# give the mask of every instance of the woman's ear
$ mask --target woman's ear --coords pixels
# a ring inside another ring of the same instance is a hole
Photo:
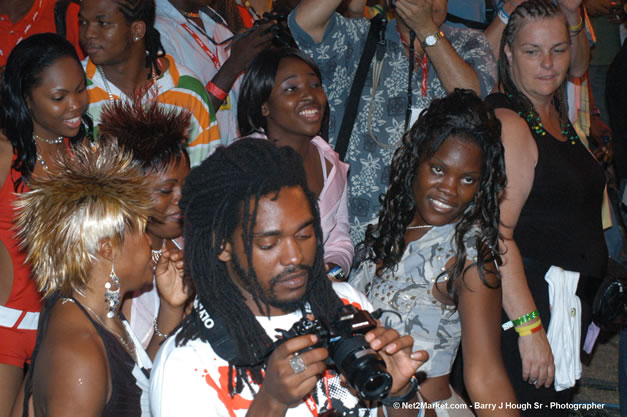
[[[267,102],[264,102],[261,107],[261,112],[262,116],[266,117],[269,116],[269,111],[268,107]]]
[[[508,45],[510,44],[505,44],[504,49],[505,54],[509,64],[511,67],[511,55],[512,55],[510,46]]]
[[[104,238],[99,241],[98,245],[97,254],[102,257],[112,262],[113,262],[115,251],[114,245],[111,238]]]
[[[218,259],[225,263],[230,262],[232,259],[232,246],[230,242],[223,242],[221,245],[221,251],[219,255],[218,254]]]

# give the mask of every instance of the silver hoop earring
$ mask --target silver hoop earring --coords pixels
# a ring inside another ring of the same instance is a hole
[[[113,318],[118,307],[120,303],[120,292],[119,279],[115,272],[114,267],[112,263],[111,271],[109,275],[109,280],[105,284],[105,300],[107,311],[107,318]]]

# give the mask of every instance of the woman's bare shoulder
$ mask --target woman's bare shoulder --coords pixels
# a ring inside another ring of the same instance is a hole
[[[59,301],[51,309],[48,324],[35,365],[34,378],[37,381],[33,388],[45,395],[39,398],[48,398],[46,408],[50,410],[65,410],[66,415],[99,415],[110,393],[109,368],[105,348],[101,338],[86,316],[74,303]]]

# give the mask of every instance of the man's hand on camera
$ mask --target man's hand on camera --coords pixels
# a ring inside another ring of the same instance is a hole
[[[412,353],[413,338],[407,335],[402,336],[395,330],[382,327],[379,327],[367,333],[365,338],[372,348],[378,352],[386,364],[387,370],[392,377],[393,381],[389,396],[396,396],[407,391],[409,383],[409,379],[414,376],[417,370],[428,358],[427,352],[423,350],[417,351]]]
[[[289,339],[274,350],[269,359],[265,372],[264,380],[259,392],[255,397],[255,402],[260,401],[273,413],[267,415],[282,415],[288,408],[298,405],[315,387],[317,381],[327,368],[324,361],[328,355],[327,349],[320,347],[301,353],[301,351],[316,344],[319,338],[314,335],[304,335]]]

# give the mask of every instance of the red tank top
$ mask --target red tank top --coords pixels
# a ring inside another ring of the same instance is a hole
[[[16,199],[14,184],[22,176],[19,172],[11,168],[2,188],[0,190],[0,240],[7,248],[11,257],[13,266],[13,283],[10,295],[5,307],[32,312],[36,312],[40,311],[41,305],[41,297],[36,288],[34,281],[31,277],[31,271],[29,266],[25,262],[26,254],[19,249],[19,244],[14,231],[12,229],[14,224],[15,210],[13,204]],[[19,192],[25,192],[29,191],[28,187],[24,184],[20,186]],[[15,161],[15,154],[12,160]]]

